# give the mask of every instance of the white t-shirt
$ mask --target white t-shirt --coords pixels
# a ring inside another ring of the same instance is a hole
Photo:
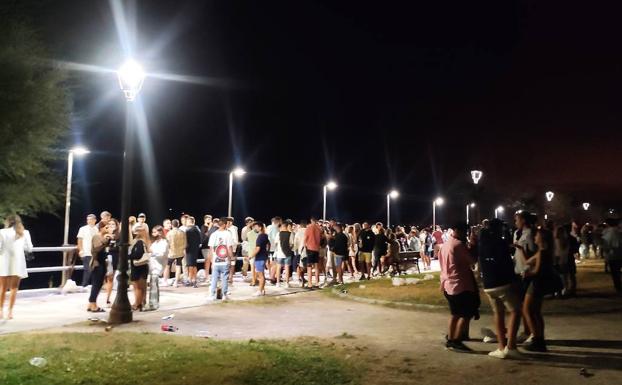
[[[232,235],[233,245],[232,245],[234,249],[236,248],[239,242],[238,230],[237,226],[233,225],[231,225],[228,229],[228,230]]]
[[[208,242],[208,246],[212,249],[212,263],[217,265],[228,264],[229,248],[233,247],[233,237],[230,231],[226,230],[216,230],[210,237]],[[224,246],[226,251],[221,254],[220,252],[219,246]]]
[[[92,256],[92,240],[94,236],[99,232],[96,226],[85,225],[80,228],[78,233],[77,238],[82,240],[82,248],[80,252],[80,257]]]
[[[530,256],[534,254],[537,248],[534,242],[534,238],[532,232],[530,228],[524,228],[520,238],[517,239],[518,231],[515,232],[514,237],[514,243],[518,244],[523,247],[524,251],[517,248],[514,253],[513,257],[515,265],[515,273],[520,274],[524,272],[527,266],[526,261]]]

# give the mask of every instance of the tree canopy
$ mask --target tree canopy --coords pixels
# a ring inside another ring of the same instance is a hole
[[[39,213],[57,211],[62,197],[63,178],[53,171],[53,163],[61,154],[57,149],[60,141],[69,129],[70,100],[63,71],[51,65],[43,42],[32,27],[26,22],[14,17],[9,13],[2,13],[0,17],[0,98],[0,218],[12,213],[31,215]]]

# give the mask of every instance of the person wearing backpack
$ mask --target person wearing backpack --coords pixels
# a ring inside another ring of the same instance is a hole
[[[602,237],[603,241],[603,251],[606,262],[609,266],[610,272],[615,289],[618,295],[622,295],[621,269],[622,269],[622,230],[620,227],[620,219],[610,218],[606,220],[608,227],[604,229]]]

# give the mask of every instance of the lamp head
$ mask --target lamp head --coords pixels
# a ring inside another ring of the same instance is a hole
[[[479,170],[472,170],[471,172],[471,176],[473,180],[474,184],[478,184],[479,180],[482,178],[483,174],[483,172]]]
[[[588,211],[587,210],[589,209],[590,205],[590,203],[588,202],[584,202],[582,205],[584,210]]]
[[[145,77],[145,73],[141,65],[132,59],[129,59],[118,69],[117,74],[120,87],[123,91],[125,96],[128,101],[133,101],[141,90]]]
[[[434,202],[437,206],[440,206],[444,204],[444,199],[441,197],[437,197]]]
[[[546,198],[548,202],[551,202],[554,197],[555,194],[551,191],[549,191],[545,193]]]
[[[504,207],[502,206],[498,206],[496,209],[496,211],[500,213],[504,211]]]
[[[79,146],[71,149],[70,152],[77,156],[82,156],[90,153],[90,152],[87,148],[80,146]]]
[[[329,190],[333,190],[337,188],[337,186],[336,182],[332,181],[330,181],[326,184],[326,188]]]
[[[399,192],[396,190],[392,190],[391,192],[390,190],[389,196],[390,198],[395,199],[398,197],[399,197]]]
[[[469,206],[472,208],[473,208],[477,205],[473,202],[472,203],[471,202]]]
[[[241,177],[246,174],[246,171],[243,169],[238,167],[232,171],[232,174],[237,177]]]

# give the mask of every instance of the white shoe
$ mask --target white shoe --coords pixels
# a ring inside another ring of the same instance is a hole
[[[253,297],[258,297],[263,296],[266,294],[261,292],[261,291],[256,291],[253,295]]]
[[[529,335],[529,337],[522,343],[525,344],[531,344],[533,341],[533,335]]]
[[[484,336],[483,341],[485,343],[496,343],[497,341],[498,340],[494,337],[490,336]]]
[[[210,294],[207,298],[207,302],[213,302],[215,300],[215,296],[211,295]]]
[[[285,288],[290,288],[290,286],[289,282],[286,282],[285,284]]]
[[[505,350],[497,349],[496,350],[489,353],[488,352],[488,356],[500,359],[505,359],[506,357],[506,355]]]
[[[504,350],[505,358],[515,359],[519,359],[523,358],[523,355],[516,349],[508,349],[507,345],[506,348]]]

